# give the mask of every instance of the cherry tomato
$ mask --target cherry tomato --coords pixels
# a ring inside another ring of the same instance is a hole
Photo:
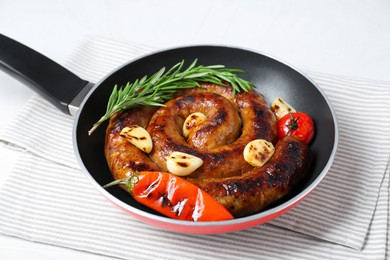
[[[310,116],[302,112],[294,112],[286,115],[281,118],[277,123],[277,130],[279,139],[280,139],[286,136],[293,135],[297,136],[306,143],[309,144],[312,140],[314,136],[314,122]]]

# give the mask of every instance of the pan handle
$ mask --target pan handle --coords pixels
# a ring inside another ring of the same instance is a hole
[[[52,60],[32,49],[6,36],[0,34],[0,69],[28,86],[33,90],[42,96],[66,114],[75,115],[82,100],[91,88],[93,84],[80,78],[76,75]]]

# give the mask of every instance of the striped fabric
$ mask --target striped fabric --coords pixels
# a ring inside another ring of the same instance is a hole
[[[233,233],[207,236],[178,234],[153,228],[134,219],[115,208],[96,191],[81,172],[74,156],[72,142],[72,118],[64,115],[38,96],[33,96],[15,119],[0,136],[2,143],[12,149],[16,146],[22,151],[19,160],[0,190],[0,232],[27,239],[127,259],[185,259],[235,259],[244,258],[273,259],[278,258],[295,259],[385,259],[389,254],[389,171],[390,141],[390,83],[348,78],[309,72],[308,74],[326,93],[334,106],[338,119],[340,134],[340,144],[336,159],[328,174],[317,188],[299,205],[284,215],[264,225]],[[153,49],[135,44],[121,43],[99,38],[94,38],[83,44],[67,64],[68,68],[84,78],[95,82],[114,68]]]

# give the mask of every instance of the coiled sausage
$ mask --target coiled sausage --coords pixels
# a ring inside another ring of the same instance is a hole
[[[234,95],[231,88],[207,83],[200,88],[188,89],[180,92],[163,107],[159,108],[146,106],[125,111],[112,117],[106,132],[106,140],[105,153],[109,167],[115,179],[125,178],[138,171],[167,171],[166,164],[166,159],[172,152],[177,151],[195,155],[204,161],[203,165],[190,175],[187,179],[205,190],[222,204],[236,217],[248,215],[259,211],[274,201],[288,193],[297,180],[302,178],[307,162],[308,147],[297,138],[289,137],[277,143],[275,153],[271,159],[263,167],[254,167],[247,163],[243,157],[243,150],[247,143],[255,139],[264,139],[271,142],[276,143],[276,120],[265,99],[261,94],[253,90],[245,93],[238,93]],[[120,132],[125,126],[139,125],[147,129],[153,139],[153,149],[149,155],[144,153],[120,136]],[[186,139],[182,134],[182,128],[185,118],[195,112],[200,112],[206,115],[207,121]]]

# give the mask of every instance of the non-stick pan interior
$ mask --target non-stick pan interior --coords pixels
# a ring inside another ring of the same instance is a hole
[[[226,67],[242,69],[246,72],[241,76],[255,84],[257,91],[263,94],[270,104],[276,97],[281,97],[298,110],[308,113],[313,118],[316,128],[316,136],[310,147],[313,158],[313,163],[307,180],[300,189],[301,191],[313,183],[318,178],[323,175],[335,146],[336,130],[334,115],[327,101],[320,90],[308,79],[290,66],[262,54],[236,48],[212,46],[193,46],[168,50],[150,55],[126,64],[98,83],[81,107],[81,111],[76,121],[75,140],[81,161],[87,171],[98,184],[103,185],[113,180],[104,156],[104,144],[106,124],[101,125],[90,137],[87,132],[92,126],[105,112],[108,99],[115,84],[123,85],[145,75],[151,75],[163,67],[169,68],[184,59],[188,66],[194,59],[198,59],[198,65],[224,64]],[[109,189],[112,195],[136,208],[152,212],[136,202],[127,194],[119,189]],[[296,191],[291,195],[282,201],[288,200],[300,192]]]

